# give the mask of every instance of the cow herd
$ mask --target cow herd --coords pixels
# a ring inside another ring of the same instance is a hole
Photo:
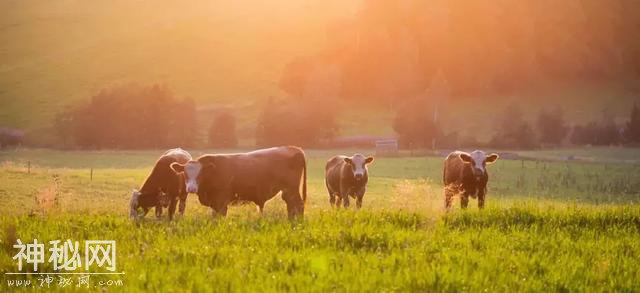
[[[185,212],[187,194],[196,193],[200,203],[211,208],[213,215],[225,216],[229,205],[235,202],[242,201],[255,203],[262,215],[265,203],[279,193],[286,204],[289,219],[303,217],[307,195],[307,167],[305,154],[300,147],[286,146],[258,150],[245,153],[203,155],[194,160],[188,152],[179,148],[168,150],[158,159],[149,175],[139,189],[133,191],[130,203],[130,217],[135,220],[145,216],[151,208],[155,208],[156,217],[161,217],[163,208],[168,208],[169,219],[174,219],[176,208],[181,216]],[[485,167],[499,159],[497,154],[487,155],[483,152],[477,150],[471,153],[456,151],[449,154],[444,163],[443,177],[445,200],[445,207],[449,210],[454,195],[460,194],[462,208],[466,208],[470,197],[478,199],[478,207],[483,208],[487,189],[488,175]],[[349,156],[334,156],[327,161],[325,168],[325,183],[329,197],[330,204],[335,207],[349,207],[351,199],[355,199],[357,208],[361,208],[368,181],[368,165],[374,161],[374,157],[366,157],[360,154]]]

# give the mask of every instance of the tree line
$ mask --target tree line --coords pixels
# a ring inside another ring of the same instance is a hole
[[[103,89],[94,95],[87,101],[68,108],[57,115],[53,125],[61,139],[61,147],[88,149],[145,149],[175,147],[202,147],[233,148],[238,146],[237,118],[232,109],[221,109],[214,112],[205,134],[199,131],[198,113],[195,102],[190,99],[178,99],[167,86],[154,84],[150,85],[127,84]],[[520,107],[514,104],[497,114],[493,125],[494,135],[487,141],[478,141],[478,137],[462,136],[456,131],[449,131],[439,123],[432,98],[423,95],[408,100],[395,110],[396,116],[392,125],[402,148],[448,148],[471,147],[516,148],[531,148],[566,145],[615,145],[640,143],[640,110],[635,103],[625,124],[618,124],[608,115],[585,124],[569,125],[561,108],[543,109],[539,112],[535,121],[526,121]],[[336,115],[345,112],[335,110],[335,101],[311,98],[296,99],[269,97],[261,106],[256,120],[254,137],[256,147],[265,147],[288,144],[309,147],[331,147],[333,139],[340,133]]]
[[[541,109],[534,121],[528,121],[523,118],[524,114],[518,106],[513,104],[505,108],[502,112],[497,114],[493,127],[494,134],[488,142],[479,142],[477,137],[462,137],[455,131],[447,132],[433,116],[434,110],[425,99],[418,99],[400,108],[394,122],[394,128],[399,138],[401,146],[412,148],[445,148],[478,147],[507,148],[527,149],[543,147],[552,147],[566,145],[590,145],[599,146],[622,145],[637,145],[640,141],[640,110],[637,103],[633,105],[627,121],[621,124],[615,122],[613,118],[605,112],[601,118],[593,120],[587,123],[570,125],[564,118],[563,108]]]

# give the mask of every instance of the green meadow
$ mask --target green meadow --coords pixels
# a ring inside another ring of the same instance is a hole
[[[39,276],[18,276],[5,274],[18,271],[13,244],[19,238],[24,243],[58,240],[115,240],[117,244],[117,270],[125,275],[91,276],[91,290],[125,291],[259,291],[402,291],[639,291],[640,272],[640,171],[636,149],[595,148],[575,150],[522,152],[523,160],[502,159],[488,167],[491,176],[486,209],[479,211],[473,199],[468,210],[462,211],[457,200],[453,211],[447,212],[443,209],[442,178],[442,157],[431,155],[420,156],[378,157],[371,166],[369,187],[361,210],[335,210],[330,207],[323,180],[324,162],[335,153],[372,152],[368,150],[334,150],[308,151],[309,191],[304,220],[292,223],[287,220],[285,203],[277,196],[266,204],[264,216],[260,216],[252,203],[231,206],[227,218],[212,218],[208,209],[200,205],[195,195],[189,195],[185,216],[172,222],[149,215],[137,224],[127,219],[130,191],[141,184],[161,151],[127,152],[65,152],[32,149],[0,152],[0,254],[1,292],[6,290],[10,280],[28,280],[39,289]],[[52,264],[46,262],[39,267],[38,272],[53,272]],[[66,290],[52,283],[51,290]],[[571,153],[575,160],[563,160]],[[111,280],[120,284],[103,284]]]

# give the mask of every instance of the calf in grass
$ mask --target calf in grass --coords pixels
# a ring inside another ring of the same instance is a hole
[[[149,175],[139,190],[134,190],[132,196],[130,204],[130,217],[134,219],[138,217],[137,209],[142,208],[145,216],[151,207],[155,207],[156,217],[160,217],[162,213],[162,207],[169,207],[169,218],[172,219],[175,213],[177,201],[180,200],[179,212],[181,216],[185,211],[187,194],[182,174],[177,174],[169,167],[173,163],[185,163],[192,159],[191,155],[184,150],[177,148],[167,151],[158,159]]]
[[[331,205],[339,207],[342,202],[346,209],[349,205],[349,197],[355,197],[357,209],[361,207],[363,197],[366,191],[366,187],[368,180],[368,170],[367,165],[374,161],[373,157],[365,157],[359,153],[351,157],[343,156],[336,156],[327,161],[325,169],[325,182],[329,195]]]
[[[487,189],[487,184],[489,177],[485,166],[494,162],[498,159],[498,155],[494,153],[487,156],[481,151],[477,150],[470,153],[455,151],[449,154],[445,160],[443,176],[445,199],[445,207],[449,210],[454,195],[461,194],[461,208],[467,208],[469,197],[478,198],[478,208],[483,208]]]

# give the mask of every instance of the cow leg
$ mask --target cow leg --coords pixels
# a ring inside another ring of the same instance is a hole
[[[356,195],[356,205],[357,209],[360,209],[362,205],[362,201],[365,193],[366,191],[366,187],[363,187]]]
[[[160,204],[158,204],[155,206],[155,210],[156,218],[161,218],[162,214],[162,205]]]
[[[461,205],[462,209],[466,209],[468,205],[469,199],[469,195],[467,193],[463,193],[461,196]]]
[[[179,193],[179,208],[178,206],[179,215],[182,216],[184,215],[184,210],[185,212],[186,206],[187,194],[183,188]]]
[[[175,214],[176,208],[177,203],[178,199],[177,197],[171,197],[170,202],[169,208],[168,210],[169,216],[169,220],[173,220]]]
[[[486,190],[484,189],[480,189],[478,193],[478,207],[479,209],[483,209],[484,208],[484,204],[485,200]]]
[[[304,210],[304,204],[300,194],[296,187],[293,191],[289,190],[285,190],[283,193],[283,198],[287,204],[288,216],[290,220],[303,216]]]
[[[342,197],[339,193],[336,197],[337,197],[336,200],[336,208],[339,209],[341,207],[342,203]]]
[[[453,196],[453,192],[449,191],[445,186],[445,192],[444,190],[445,198],[445,209],[450,210],[452,205]]]
[[[266,203],[263,202],[259,203],[256,203],[260,216],[262,216],[265,214],[263,213],[264,205]]]
[[[336,195],[331,193],[329,195],[329,201],[332,207],[336,206],[335,205],[336,199]]]
[[[213,210],[212,209],[212,214],[214,218],[219,216],[226,217],[228,209],[229,200],[219,199],[215,200],[214,200],[211,206]]]
[[[226,205],[222,205],[213,209],[213,216],[215,217],[219,216],[226,217],[227,215],[228,208]]]
[[[350,203],[350,196],[348,191],[344,191],[340,193],[342,194],[342,197],[343,206],[346,210],[349,207]]]
[[[146,216],[150,209],[151,208],[145,207],[144,206],[143,211],[144,212],[143,217],[144,217]]]

